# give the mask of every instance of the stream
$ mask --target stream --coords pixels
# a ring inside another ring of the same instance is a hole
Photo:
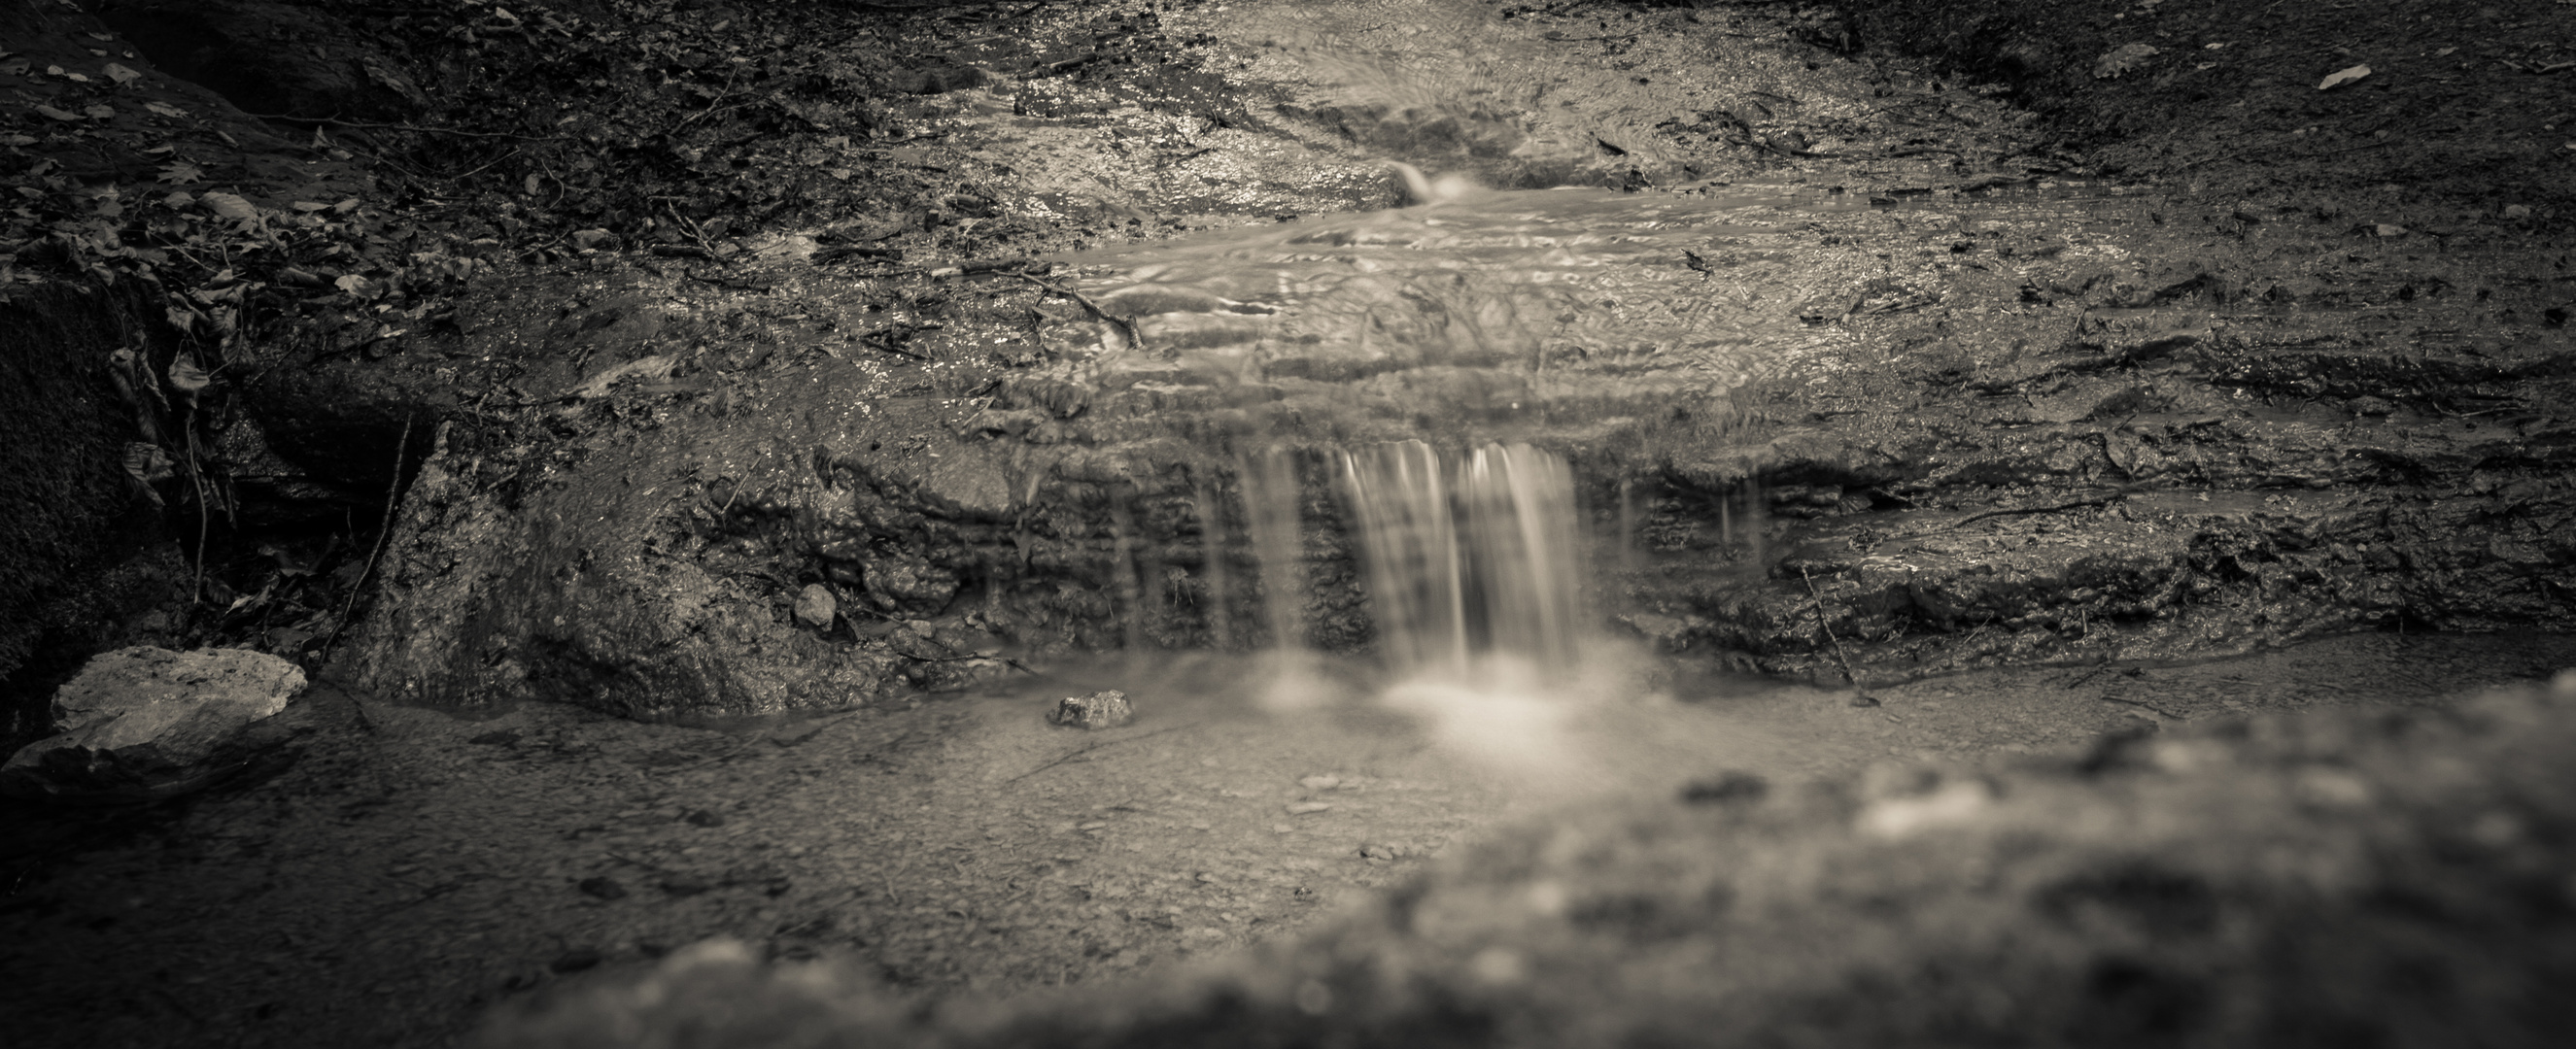
[[[1322,23],[1269,5],[1226,33],[1329,90],[1352,149],[1435,141],[1428,201],[1270,221],[1240,209],[1194,234],[1062,252],[1000,274],[828,272],[727,287],[677,263],[578,270],[585,304],[648,297],[698,343],[631,385],[582,352],[598,392],[533,400],[563,443],[523,462],[442,436],[385,566],[389,613],[331,663],[302,702],[293,767],[155,814],[16,814],[34,854],[0,911],[12,1040],[58,1046],[459,1045],[490,1009],[631,978],[687,944],[730,936],[772,960],[831,960],[924,1000],[962,1001],[1097,984],[1286,937],[1483,833],[1603,799],[1664,799],[1731,775],[1796,785],[1896,762],[2074,761],[2107,738],[2262,712],[2430,707],[2576,665],[2576,638],[2372,586],[2443,551],[2438,583],[2510,611],[2562,601],[2536,582],[2524,607],[2469,573],[2546,561],[2540,499],[2513,486],[2550,472],[2515,420],[2447,415],[2448,403],[2346,410],[2344,376],[2274,404],[2282,378],[2241,360],[2363,332],[2410,352],[2470,337],[2256,300],[2199,275],[2209,205],[2070,179],[1904,194],[1698,175],[1645,141],[1646,78],[1552,70],[1514,88],[1514,61],[1554,51],[1505,26],[1461,68],[1405,68],[1466,27],[1370,24],[1363,4]],[[1088,133],[981,88],[933,103],[990,122],[989,153],[1036,156]],[[1227,178],[1251,193],[1303,170],[1221,155],[1149,205],[1214,210]],[[2417,497],[2474,470],[2509,542],[2453,544],[2459,502]],[[1092,732],[1047,723],[1057,701],[1117,689],[1136,719]],[[495,340],[525,320],[494,308],[460,338]],[[1529,118],[1555,91],[1585,101],[1576,117]],[[1654,187],[1604,188],[1602,174],[1651,169]],[[987,313],[934,316],[952,294]]]

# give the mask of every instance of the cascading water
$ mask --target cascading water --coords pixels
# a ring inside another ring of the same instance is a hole
[[[1397,676],[1474,683],[1482,671],[1502,665],[1547,679],[1566,677],[1575,668],[1580,611],[1582,547],[1569,466],[1560,458],[1525,444],[1484,446],[1448,462],[1426,442],[1409,440],[1343,453],[1342,479],[1367,575],[1367,592],[1380,650]]]
[[[1644,444],[1670,428],[1727,426],[1742,387],[1776,362],[1834,352],[1845,335],[1801,320],[1809,277],[1779,250],[1790,216],[1855,210],[1848,201],[1791,190],[1731,197],[1562,190],[1484,192],[1422,207],[1351,214],[1090,252],[1066,260],[1091,303],[1082,319],[1056,318],[1069,352],[1050,375],[1015,378],[1007,406],[1068,420],[1061,427],[1115,441],[1187,433],[1140,458],[1176,455],[1186,461],[1197,550],[1176,553],[1112,519],[1113,559],[1167,558],[1105,577],[1134,613],[1197,619],[1159,637],[1198,635],[1216,648],[1264,647],[1270,705],[1290,709],[1338,691],[1326,652],[1373,646],[1393,686],[1437,682],[1459,693],[1565,692],[1589,637],[1584,580],[1594,564],[1574,501],[1571,467],[1542,446],[1582,446],[1651,454]],[[1143,609],[1139,578],[1189,582],[1191,600]],[[1622,500],[1612,552],[1624,552],[1640,526],[1634,500]],[[1094,392],[1072,405],[1059,390],[1078,386]]]

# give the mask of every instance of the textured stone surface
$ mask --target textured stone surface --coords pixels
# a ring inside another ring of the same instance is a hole
[[[99,655],[57,692],[51,708],[59,734],[23,747],[0,768],[0,790],[19,795],[76,799],[149,799],[185,793],[222,780],[280,740],[276,734],[258,731],[258,726],[283,710],[306,683],[303,671],[284,659],[248,650],[216,649],[185,652],[138,646]]]
[[[1055,725],[1095,730],[1118,727],[1132,720],[1134,712],[1126,693],[1119,690],[1104,690],[1083,696],[1061,698],[1049,715],[1049,721]]]

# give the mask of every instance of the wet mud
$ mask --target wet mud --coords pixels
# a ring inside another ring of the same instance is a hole
[[[9,983],[17,1032],[43,1046],[455,1044],[489,1008],[562,1000],[624,984],[675,950],[714,936],[740,940],[764,960],[831,962],[863,989],[966,1007],[1065,986],[1114,987],[1133,974],[1294,937],[1416,878],[1423,862],[1576,807],[1665,805],[1694,786],[1790,793],[1890,762],[2075,761],[2105,738],[2153,738],[2162,727],[2271,713],[2438,709],[2492,684],[2528,681],[2576,660],[2564,638],[2366,635],[2239,660],[1978,672],[1878,690],[1881,707],[1852,707],[1848,694],[1734,675],[1602,680],[1579,701],[1560,696],[1523,711],[1490,694],[1447,709],[1379,703],[1365,665],[1333,670],[1329,701],[1296,713],[1264,708],[1260,686],[1274,671],[1237,657],[1092,663],[974,695],[841,714],[697,728],[636,723],[557,703],[457,712],[368,702],[325,686],[302,702],[301,760],[276,778],[151,815],[10,810],[13,839],[50,848],[11,870]],[[1056,697],[1126,689],[1139,714],[1129,726],[1091,732],[1046,724]]]

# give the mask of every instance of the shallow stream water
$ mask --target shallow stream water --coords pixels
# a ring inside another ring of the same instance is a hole
[[[362,728],[352,698],[325,685],[309,698],[318,722],[301,763],[273,781],[200,800],[183,818],[71,858],[5,909],[13,962],[14,1031],[43,1045],[444,1044],[488,1005],[551,987],[633,972],[670,949],[713,935],[739,937],[775,958],[832,958],[919,991],[989,995],[1097,980],[1289,933],[1343,896],[1400,880],[1419,859],[1501,820],[1604,794],[1662,796],[1730,772],[1787,784],[1888,760],[2073,759],[2104,733],[2265,711],[2438,703],[2576,663],[2576,639],[2543,636],[2411,637],[2378,633],[2222,662],[2022,669],[1929,679],[1876,691],[1883,707],[1853,708],[1842,693],[1700,670],[1674,673],[1608,650],[1576,689],[1379,696],[1384,679],[1369,665],[1321,660],[1313,702],[1291,711],[1264,700],[1277,668],[1261,656],[1174,656],[1063,665],[974,696],[888,709],[707,728],[639,724],[549,703],[465,713],[371,703]],[[1128,691],[1139,717],[1097,733],[1048,726],[1043,715],[1056,698],[1104,688]]]

